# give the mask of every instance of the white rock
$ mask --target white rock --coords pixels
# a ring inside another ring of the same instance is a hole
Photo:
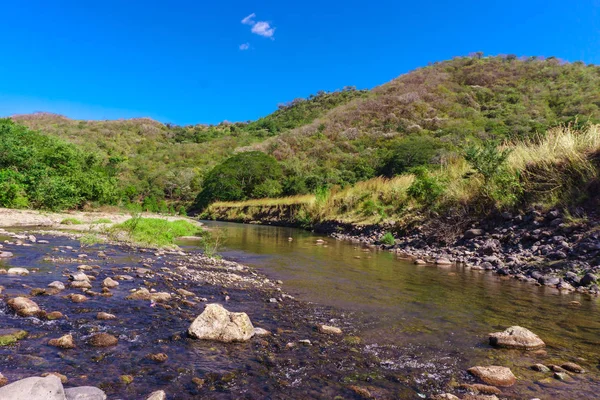
[[[64,290],[65,289],[65,285],[61,282],[59,281],[55,281],[48,284],[48,287],[53,288],[60,290]]]
[[[147,399],[148,400],[166,400],[166,395],[164,391],[160,390],[152,393],[150,395]]]
[[[238,313],[230,312],[219,304],[214,303],[207,305],[203,313],[196,318],[188,329],[188,333],[195,338],[207,340],[214,340],[228,343],[239,341],[247,341],[253,336],[255,331],[250,319],[246,313]]]
[[[95,387],[89,386],[84,386],[80,387],[70,388],[65,390],[66,400],[106,400],[107,398],[106,394],[100,389]]]
[[[59,377],[52,375],[50,375],[44,378],[40,377],[32,377],[23,379],[4,386],[0,388],[0,399],[21,400],[65,400],[66,398],[65,393]]]
[[[29,273],[29,272],[26,268],[18,267],[15,267],[8,269],[7,273],[9,274],[16,275],[28,275]]]

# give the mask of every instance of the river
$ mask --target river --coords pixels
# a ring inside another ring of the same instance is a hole
[[[363,340],[373,346],[389,345],[422,348],[442,354],[455,355],[462,367],[494,364],[512,367],[520,382],[505,392],[517,398],[596,398],[599,389],[598,370],[600,361],[600,309],[598,299],[574,293],[562,294],[555,289],[533,285],[487,272],[458,267],[417,266],[388,252],[364,248],[349,242],[341,241],[292,228],[204,221],[209,228],[221,230],[227,238],[221,254],[225,257],[257,268],[273,279],[283,279],[285,290],[303,300],[333,307],[348,313],[356,320]],[[534,355],[530,352],[491,349],[487,343],[487,333],[503,330],[512,325],[521,325],[538,334],[547,344],[547,356]],[[575,361],[589,371],[567,382],[561,382],[528,368],[534,363],[559,364],[566,361]]]

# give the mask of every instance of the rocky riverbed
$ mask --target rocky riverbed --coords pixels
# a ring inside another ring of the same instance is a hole
[[[208,258],[195,251],[167,251],[103,244],[83,247],[73,238],[39,234],[35,231],[1,232],[2,250],[0,321],[0,384],[9,384],[29,377],[51,375],[58,377],[67,392],[70,388],[91,386],[100,389],[111,399],[144,399],[162,389],[168,399],[208,398],[382,398],[417,398],[445,391],[452,380],[473,381],[466,372],[456,367],[463,354],[431,354],[414,347],[380,346],[363,343],[359,335],[360,323],[352,315],[296,300],[285,292],[283,282],[274,282],[245,266],[233,262]],[[220,304],[229,311],[246,313],[257,330],[247,341],[227,343],[198,339],[189,333],[192,322],[204,311],[207,304]]]
[[[379,227],[355,227],[344,233],[331,233],[334,237],[374,246],[397,253],[399,256],[412,259],[415,263],[443,265],[459,264],[471,269],[493,271],[501,275],[540,285],[551,287],[566,292],[576,291],[597,296],[600,292],[598,281],[600,277],[600,217],[595,210],[579,211],[580,217],[575,217],[557,210],[543,212],[533,209],[526,213],[516,215],[505,213],[489,219],[474,223],[447,243],[439,241],[439,233],[417,229],[397,239],[395,245],[383,244],[379,241],[387,229]]]

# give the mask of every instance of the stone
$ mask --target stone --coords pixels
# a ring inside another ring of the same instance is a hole
[[[114,346],[118,344],[118,339],[114,336],[107,333],[99,333],[94,335],[90,338],[88,342],[91,346],[96,347],[107,347]]]
[[[26,331],[18,329],[8,328],[4,329],[0,329],[0,346],[7,346],[15,343],[19,340],[24,339],[28,335]]]
[[[167,398],[165,392],[161,390],[153,392],[152,392],[148,398],[146,399],[149,400],[166,400]]]
[[[31,377],[20,380],[7,385],[0,388],[0,399],[21,400],[66,400],[66,395],[59,377],[52,375],[45,377]]]
[[[494,386],[487,385],[481,384],[461,384],[460,387],[461,388],[474,393],[478,393],[492,395],[501,394],[501,390]]]
[[[342,330],[340,328],[332,326],[326,325],[320,325],[319,324],[318,329],[320,333],[329,334],[333,334],[337,335],[342,334]]]
[[[75,303],[81,303],[86,301],[89,299],[85,296],[80,294],[72,294],[70,295],[69,296],[70,300]]]
[[[444,257],[440,257],[435,260],[435,264],[440,265],[451,265],[452,263],[449,259]]]
[[[88,281],[72,281],[70,285],[71,288],[82,289],[90,289],[92,286],[90,282]]]
[[[36,303],[29,299],[25,297],[17,297],[11,299],[7,301],[8,306],[20,316],[25,317],[31,316],[35,315],[41,311],[39,307]]]
[[[8,258],[13,257],[13,253],[6,251],[0,251],[0,258]]]
[[[116,319],[116,316],[112,314],[104,312],[98,312],[96,318],[100,320],[109,320]]]
[[[148,353],[147,358],[153,361],[162,363],[163,362],[167,361],[168,357],[168,355],[164,353],[158,353],[156,354],[149,354]]]
[[[46,377],[51,375],[55,376],[59,378],[62,384],[63,384],[67,383],[68,379],[67,376],[57,372],[48,372],[41,374],[42,377]]]
[[[230,312],[219,304],[214,303],[207,305],[205,309],[193,322],[188,330],[189,335],[194,338],[208,340],[214,340],[228,343],[231,342],[248,341],[254,334],[254,328],[247,314]]]
[[[7,381],[9,380],[5,377],[0,373],[0,387],[7,385],[9,381]]]
[[[580,283],[581,286],[588,286],[592,284],[597,282],[597,276],[591,273],[586,273],[581,279],[579,283]]]
[[[415,261],[414,259],[414,264],[417,265],[425,265],[426,263],[426,261],[422,259],[416,259]]]
[[[120,377],[120,381],[125,384],[130,384],[134,381],[134,377],[131,375],[121,375]]]
[[[562,363],[561,367],[566,370],[570,372],[575,373],[581,374],[586,372],[585,369],[580,366],[579,365],[572,362],[567,362],[563,364]]]
[[[434,395],[432,398],[432,400],[460,400],[459,397],[449,393],[446,393],[442,394]]]
[[[120,284],[108,276],[103,282],[103,287],[109,288],[113,288],[120,285]]]
[[[76,272],[78,273],[71,274],[69,277],[70,280],[75,281],[87,281],[91,280],[89,278],[85,273],[81,272]]]
[[[142,288],[133,292],[133,293],[126,297],[126,299],[131,300],[150,300],[158,302],[167,301],[171,299],[171,295],[165,292],[161,292],[151,293],[147,288]]]
[[[100,389],[95,387],[89,386],[78,387],[70,388],[65,390],[66,400],[106,400],[107,398],[106,394]]]
[[[27,275],[29,274],[29,270],[25,269],[27,268],[17,267],[12,267],[14,268],[9,268],[7,272],[8,275]]]
[[[490,345],[498,347],[522,349],[529,350],[533,350],[541,348],[545,346],[545,344],[537,335],[525,328],[518,326],[512,326],[502,332],[498,332],[489,334],[489,341]]]
[[[61,282],[59,281],[55,281],[49,284],[48,285],[49,288],[53,288],[59,290],[63,290],[65,289],[65,285]]]
[[[563,381],[568,380],[569,378],[568,374],[564,372],[555,372],[553,376],[554,376],[555,379]]]
[[[62,313],[58,311],[55,311],[51,312],[46,315],[46,319],[51,321],[54,320],[62,319],[64,317]]]
[[[481,236],[485,233],[482,229],[468,229],[464,234],[464,238],[467,239],[471,239],[476,237]]]
[[[267,336],[271,335],[271,332],[265,329],[259,327],[255,327],[254,330],[254,335],[257,336]]]
[[[530,367],[533,370],[546,373],[550,372],[550,368],[542,364],[538,363],[539,364],[535,364]]]
[[[181,295],[182,296],[186,297],[190,297],[194,296],[194,293],[189,291],[182,288],[178,289],[177,288],[177,293]]]
[[[500,366],[477,366],[469,369],[468,368],[468,372],[478,378],[485,383],[489,385],[495,386],[506,387],[514,385],[516,381],[516,377],[509,368]]]
[[[64,349],[72,349],[76,347],[73,338],[71,334],[67,334],[59,338],[49,340],[48,345],[61,348]]]

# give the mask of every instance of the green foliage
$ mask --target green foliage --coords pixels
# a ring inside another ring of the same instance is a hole
[[[196,235],[200,230],[197,226],[185,220],[169,221],[164,219],[154,218],[142,218],[139,214],[126,221],[111,228],[111,231],[114,235],[124,231],[134,243],[162,247],[173,245],[177,237]]]
[[[217,201],[245,200],[251,198],[273,197],[278,195],[283,191],[279,182],[283,176],[281,167],[274,158],[261,152],[245,152],[233,156],[214,168],[207,176],[203,185],[203,189],[195,200],[194,208],[201,211],[212,202]]]
[[[384,156],[383,165],[379,174],[389,177],[402,174],[417,166],[425,166],[433,163],[435,157],[439,152],[441,145],[437,139],[426,135],[411,135],[392,144],[387,156]]]
[[[383,244],[388,245],[394,245],[395,243],[395,239],[392,233],[388,232],[387,232],[380,238],[380,242]]]
[[[64,218],[60,223],[60,224],[65,225],[79,225],[83,222],[75,218]]]
[[[443,184],[438,181],[435,177],[433,177],[425,167],[418,167],[413,170],[415,177],[414,181],[407,190],[407,194],[414,199],[426,205],[432,205],[444,192],[445,188]]]
[[[219,250],[227,240],[227,232],[225,229],[217,228],[211,228],[213,229],[201,231],[199,235],[201,239],[201,246],[204,255],[208,257],[215,258],[219,258],[218,252]]]
[[[485,183],[488,184],[498,175],[505,166],[510,153],[510,149],[499,150],[497,141],[487,141],[481,146],[469,146],[465,152],[465,159],[470,164],[473,169],[483,176]]]
[[[109,204],[116,201],[115,179],[109,174],[104,165],[94,154],[81,151],[75,146],[30,130],[7,119],[0,119],[0,201],[0,206],[9,207],[31,207],[55,210],[78,208],[89,202],[101,204]]]

